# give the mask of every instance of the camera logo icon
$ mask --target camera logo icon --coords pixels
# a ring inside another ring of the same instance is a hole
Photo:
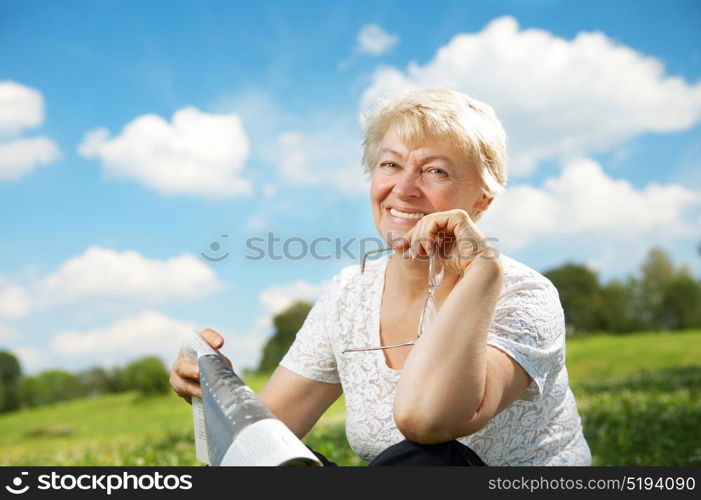
[[[211,262],[220,262],[224,260],[229,257],[230,253],[227,252],[220,256],[215,255],[211,256],[203,252],[200,255],[207,260]],[[218,252],[222,246],[219,241],[212,241],[209,246],[213,252]],[[228,238],[229,234],[220,234],[221,238]]]
[[[14,478],[13,477],[12,484],[14,487],[7,485],[5,487],[7,491],[13,494],[19,495],[25,493],[29,489],[29,485],[21,486],[23,482],[23,478],[21,476],[27,476],[29,472],[21,472],[21,475]]]

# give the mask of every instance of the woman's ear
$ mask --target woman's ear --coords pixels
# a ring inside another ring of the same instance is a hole
[[[484,193],[483,193],[481,197],[475,204],[475,208],[481,212],[483,212],[487,210],[491,204],[494,198],[493,196],[490,196]]]

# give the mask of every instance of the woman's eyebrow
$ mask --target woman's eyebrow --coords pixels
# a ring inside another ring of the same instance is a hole
[[[430,155],[424,158],[423,158],[422,162],[425,163],[435,160],[441,160],[446,162],[447,163],[452,165],[453,161],[447,156],[438,154],[436,155]]]
[[[426,163],[435,160],[441,160],[451,165],[454,164],[450,157],[444,155],[438,154],[433,154],[435,155],[430,155],[422,159],[422,163]],[[404,157],[401,153],[397,151],[390,148],[385,147],[380,150],[380,153],[389,153],[403,159]]]
[[[401,158],[404,158],[402,154],[399,152],[389,148],[385,147],[380,150],[381,155],[383,153],[389,153]]]

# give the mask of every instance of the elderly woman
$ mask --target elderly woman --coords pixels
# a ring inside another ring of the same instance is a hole
[[[354,451],[373,465],[590,465],[591,458],[565,368],[565,337],[563,313],[555,287],[539,273],[503,255],[485,251],[484,238],[476,224],[506,182],[506,150],[504,130],[490,107],[456,91],[437,89],[408,93],[366,116],[363,162],[372,179],[370,193],[375,225],[393,254],[343,269],[313,307],[290,349],[258,396],[296,435],[303,437],[341,393],[345,394],[347,438]],[[199,394],[197,367],[180,356],[173,366],[171,385],[184,398]],[[210,329],[201,333],[215,349],[221,347],[224,338]]]

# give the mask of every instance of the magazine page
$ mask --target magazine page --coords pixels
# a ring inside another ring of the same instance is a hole
[[[193,397],[193,419],[195,426],[196,448],[198,459],[210,465],[265,466],[292,465],[321,465],[314,454],[278,419],[261,402],[252,389],[245,384],[226,363],[197,333],[188,339],[185,348],[186,354],[197,361],[200,371],[200,381],[203,397],[196,405]]]

